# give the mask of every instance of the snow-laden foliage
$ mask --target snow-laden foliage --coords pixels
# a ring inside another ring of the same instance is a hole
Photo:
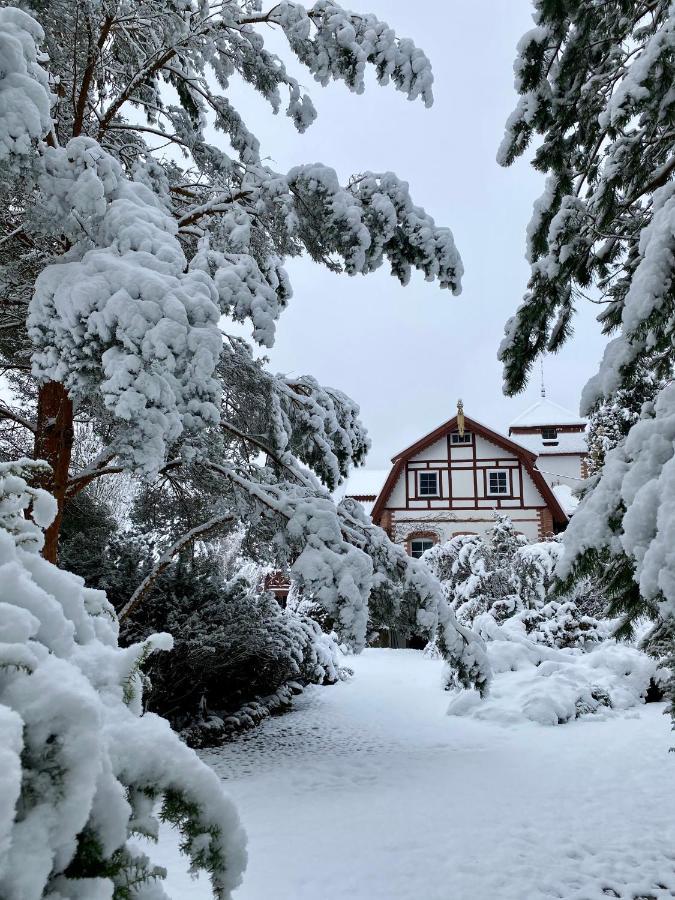
[[[590,454],[587,461],[589,474],[594,475],[602,469],[607,453],[622,442],[632,427],[639,419],[645,404],[652,404],[659,391],[667,385],[667,380],[658,379],[654,374],[651,361],[648,357],[636,372],[636,376],[631,385],[618,391],[599,405],[594,411],[590,419],[586,437]]]
[[[244,534],[241,530],[210,550],[172,564],[156,580],[143,606],[125,623],[123,638],[130,642],[160,626],[168,629],[174,640],[173,652],[150,659],[147,670],[152,686],[145,699],[149,709],[167,717],[191,745],[216,744],[242,728],[255,724],[275,709],[288,704],[290,698],[308,684],[333,684],[346,676],[335,635],[324,632],[318,623],[295,608],[284,609],[265,588],[266,578],[273,572],[244,558],[240,553]],[[129,545],[126,552],[136,556],[139,570],[148,568],[148,559],[138,555],[138,546]]]
[[[588,577],[563,587],[557,582],[556,569],[565,548],[557,541],[528,544],[505,515],[498,515],[494,528],[485,535],[460,535],[427,551],[421,559],[441,581],[446,599],[455,610],[459,622],[470,626],[483,639],[492,676],[489,695],[484,699],[473,689],[455,692],[448,713],[508,723],[529,719],[542,724],[561,724],[585,714],[627,708],[643,702],[653,680],[662,684],[665,676],[654,657],[610,639],[611,623],[601,620],[605,600],[594,581]],[[433,656],[435,643],[426,652]]]
[[[671,383],[659,393],[653,406],[648,406],[623,442],[607,454],[602,472],[575,514],[566,537],[566,553],[561,564],[561,575],[567,575],[575,567],[607,558],[631,561],[641,598],[655,603],[664,619],[675,615],[675,565],[672,552],[675,516],[675,383]]]
[[[623,386],[646,350],[653,353],[656,374],[668,374],[672,331],[668,309],[672,299],[673,227],[672,83],[675,70],[675,4],[667,1],[649,4],[627,2],[582,4],[567,2],[554,5],[534,0],[536,27],[520,38],[515,66],[515,88],[522,97],[508,122],[498,159],[505,166],[524,153],[534,134],[543,136],[532,163],[539,171],[548,172],[544,194],[536,203],[527,234],[528,257],[532,267],[529,290],[515,317],[508,323],[500,354],[505,366],[505,385],[509,394],[520,390],[537,355],[547,349],[555,351],[570,334],[574,305],[588,287],[596,284],[608,304],[600,316],[607,332],[620,329],[620,336],[609,346],[598,377],[587,389],[583,405],[589,412],[594,402]]]
[[[270,27],[283,33],[292,52],[321,85],[337,78],[359,93],[369,65],[379,81],[429,105],[432,101],[430,64],[422,52],[374,16],[348,12],[329,0],[320,0],[310,9],[287,1],[263,10],[261,3],[230,0],[221,3],[163,0],[95,4],[58,0],[48,5],[28,1],[25,13],[5,16],[24,56],[12,103],[42,97],[40,129],[35,118],[21,132],[21,168],[0,185],[0,353],[21,406],[2,415],[3,450],[11,459],[20,427],[35,441],[35,454],[51,465],[58,515],[47,535],[46,554],[55,561],[63,508],[94,479],[131,469],[145,478],[142,494],[162,499],[153,531],[164,525],[158,568],[163,572],[184,549],[245,524],[252,559],[289,569],[302,590],[324,605],[341,637],[357,649],[365,644],[371,601],[420,620],[431,631],[443,620],[447,656],[463,678],[485,686],[487,675],[480,643],[456,625],[432,578],[401,555],[370,522],[334,505],[329,493],[365,456],[368,444],[355,404],[336,389],[321,387],[312,377],[271,376],[245,343],[227,334],[228,321],[249,321],[255,342],[271,347],[278,318],[292,296],[283,261],[304,252],[335,271],[367,275],[387,261],[395,278],[406,284],[413,270],[457,294],[463,269],[450,232],[413,203],[407,183],[390,172],[362,172],[341,185],[334,170],[322,163],[295,166],[289,173],[275,172],[228,94],[232,78],[242,78],[279,111],[285,94],[287,115],[301,132],[314,120],[314,107],[278,56],[264,47]],[[70,453],[81,422],[93,428],[101,449],[74,472]],[[124,619],[141,604],[160,572],[149,571],[119,611]],[[12,121],[0,116],[0,134],[11,137]],[[218,132],[218,146],[206,139],[211,128]]]
[[[577,648],[549,646],[532,639],[523,622],[514,616],[499,626],[491,615],[485,614],[476,620],[476,626],[486,640],[487,652],[494,675],[489,696],[482,699],[475,690],[457,692],[451,699],[448,711],[450,715],[466,716],[508,724],[529,720],[545,725],[563,724],[585,715],[608,715],[643,704],[653,682],[661,680],[664,675],[653,658],[635,648],[609,640],[594,645],[586,652]]]
[[[484,535],[460,535],[443,544],[437,544],[423,555],[423,561],[439,580],[448,603],[455,611],[459,624],[474,628],[479,620],[484,623],[489,620],[497,625],[513,620],[521,623],[531,641],[553,647],[587,647],[606,636],[608,630],[596,617],[602,614],[602,600],[590,579],[586,579],[563,592],[556,589],[556,566],[563,551],[562,545],[556,541],[528,544],[525,538],[514,530],[512,521],[506,515],[498,515],[494,526]],[[489,637],[489,629],[483,636]]]
[[[582,411],[597,418],[592,442],[594,478],[584,487],[584,496],[565,537],[566,552],[560,571],[569,581],[590,574],[601,578],[612,614],[622,615],[620,634],[628,634],[641,615],[658,620],[672,615],[675,597],[672,543],[675,491],[672,372],[675,229],[673,130],[675,59],[675,5],[671,0],[650,4],[635,3],[551,4],[535,0],[535,28],[521,39],[515,70],[520,103],[508,123],[499,161],[508,164],[524,152],[533,134],[543,138],[534,155],[534,167],[548,173],[544,196],[537,202],[528,233],[528,251],[532,272],[526,299],[508,325],[501,351],[507,393],[520,390],[538,353],[557,349],[571,333],[575,302],[587,298],[603,304],[599,318],[607,335],[612,334],[599,369],[583,391]]]
[[[0,169],[6,177],[9,167],[20,165],[33,151],[36,141],[43,138],[51,129],[51,97],[47,74],[40,64],[38,48],[43,42],[44,32],[34,19],[21,10],[5,7],[0,10]]]
[[[47,233],[55,222],[71,247],[62,261],[41,271],[28,312],[28,333],[34,347],[33,372],[38,381],[62,382],[75,402],[99,393],[106,409],[125,426],[118,450],[120,457],[147,471],[156,471],[167,458],[167,446],[176,441],[184,429],[191,431],[219,422],[219,386],[213,375],[223,342],[218,329],[219,312],[215,289],[209,278],[199,271],[185,272],[186,260],[176,233],[178,227],[149,188],[126,178],[120,164],[91,138],[77,136],[62,148],[47,148],[42,156],[38,198],[33,213]]]
[[[168,722],[151,713],[143,714],[141,666],[153,651],[171,649],[171,637],[159,633],[127,648],[118,647],[116,617],[103,592],[84,587],[81,579],[52,565],[38,555],[43,541],[38,525],[47,525],[55,506],[49,497],[29,487],[30,461],[0,466],[0,581],[3,601],[0,616],[0,796],[0,895],[6,900],[76,897],[98,900],[166,897],[160,883],[164,873],[133,845],[133,835],[157,836],[158,817],[178,827],[193,869],[209,872],[214,896],[225,900],[239,883],[245,860],[243,833],[234,808],[213,772],[171,732]],[[33,524],[25,517],[32,508]]]

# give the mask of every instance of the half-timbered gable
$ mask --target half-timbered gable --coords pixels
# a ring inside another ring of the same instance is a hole
[[[373,520],[386,529],[394,540],[405,543],[409,551],[417,556],[433,542],[446,540],[459,533],[482,533],[493,524],[495,510],[508,511],[518,529],[532,541],[566,526],[567,518],[546,481],[536,467],[536,456],[525,448],[473,419],[465,417],[462,431],[456,416],[432,432],[395,456],[388,478],[376,497],[372,512]]]

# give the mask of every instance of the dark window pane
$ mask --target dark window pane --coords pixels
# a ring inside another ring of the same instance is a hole
[[[419,472],[419,491],[420,495],[430,496],[434,496],[438,495],[438,488],[437,473],[433,472]]]
[[[410,541],[411,555],[415,558],[420,558],[423,554],[423,553],[432,548],[435,542],[431,539],[423,538],[425,539],[414,539]]]
[[[504,494],[508,493],[508,486],[507,471],[493,471],[489,473],[489,492],[492,494]]]

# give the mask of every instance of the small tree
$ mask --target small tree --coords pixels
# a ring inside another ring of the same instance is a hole
[[[510,517],[497,513],[494,526],[484,535],[460,535],[443,544],[437,545],[424,555],[423,560],[443,585],[444,592],[456,612],[458,621],[470,627],[477,615],[492,610],[498,619],[509,616],[515,608],[516,601],[513,595],[513,562],[516,552],[527,543],[526,538],[516,532]]]
[[[506,515],[498,514],[494,527],[484,535],[460,535],[425,552],[423,559],[443,585],[443,591],[454,609],[459,622],[470,627],[476,625],[483,636],[489,638],[496,624],[502,624],[510,620],[521,622],[532,641],[556,647],[584,646],[600,639],[605,634],[596,616],[602,615],[602,604],[595,584],[588,578],[565,589],[556,581],[555,570],[563,549],[558,541],[528,544],[524,536],[516,533],[512,522]]]

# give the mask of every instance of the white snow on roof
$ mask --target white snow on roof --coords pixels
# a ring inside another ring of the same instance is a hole
[[[575,511],[579,503],[579,499],[573,494],[572,490],[568,485],[562,484],[557,484],[552,489],[555,496],[566,515],[571,516]]]
[[[541,398],[510,423],[510,427],[530,427],[552,425],[585,425],[587,420],[547,398]]]
[[[353,470],[345,482],[337,488],[334,494],[335,498],[339,500],[346,496],[377,496],[382,488],[391,469],[383,469],[381,470],[358,468]]]
[[[587,454],[588,450],[585,432],[567,433],[560,432],[557,437],[556,441],[544,441],[541,434],[515,434],[518,442],[537,455],[552,455],[572,453]]]

